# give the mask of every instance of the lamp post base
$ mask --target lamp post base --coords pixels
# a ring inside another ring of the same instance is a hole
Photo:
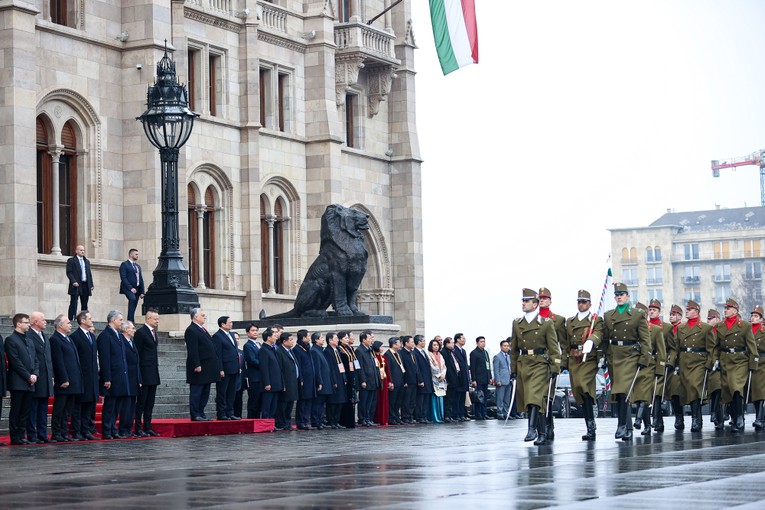
[[[188,314],[192,308],[200,306],[198,295],[189,283],[189,274],[183,264],[182,259],[179,255],[160,255],[158,265],[153,274],[153,281],[145,294],[142,306],[142,311],[144,315],[149,308],[156,309],[160,315],[181,314]]]

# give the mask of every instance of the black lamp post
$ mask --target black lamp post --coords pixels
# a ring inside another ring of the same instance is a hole
[[[178,83],[174,63],[169,57],[166,46],[164,55],[157,65],[157,78],[154,86],[149,86],[147,94],[147,110],[137,120],[141,120],[147,138],[160,151],[162,180],[162,244],[158,262],[153,274],[153,281],[146,293],[143,305],[143,314],[149,308],[156,308],[160,314],[187,314],[191,308],[199,306],[199,298],[189,282],[189,274],[183,263],[183,258],[179,248],[178,192],[178,164],[179,150],[187,141],[192,131],[195,118],[200,115],[191,111],[188,106],[188,93],[186,87]]]

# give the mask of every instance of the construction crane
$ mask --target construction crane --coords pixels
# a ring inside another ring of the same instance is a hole
[[[760,167],[760,184],[761,206],[765,206],[765,149],[744,156],[721,161],[717,160],[711,160],[711,166],[714,177],[720,177],[720,169],[733,168],[741,166],[755,165]]]

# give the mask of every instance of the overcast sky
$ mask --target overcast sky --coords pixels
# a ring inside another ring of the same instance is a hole
[[[417,46],[417,121],[423,164],[423,206],[426,336],[465,333],[472,348],[476,336],[484,335],[495,353],[499,340],[509,336],[511,321],[521,314],[521,288],[547,286],[553,293],[552,311],[567,316],[575,314],[576,290],[586,288],[598,300],[610,249],[609,228],[645,226],[672,208],[678,211],[759,205],[759,169],[747,166],[713,179],[709,160],[743,156],[765,147],[765,29],[765,2],[756,0],[522,1],[476,0],[480,62],[443,77],[435,52],[427,0],[414,0],[412,16]]]

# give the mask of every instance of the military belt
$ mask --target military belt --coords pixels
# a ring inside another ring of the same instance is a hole
[[[683,352],[700,353],[707,353],[708,351],[704,348],[700,348],[686,347],[688,348],[683,348]]]
[[[617,340],[611,339],[613,340],[610,340],[611,345],[622,346],[629,346],[636,345],[640,342],[637,340]]]
[[[721,352],[728,353],[739,353],[746,352],[746,348],[741,347],[737,347],[735,348],[723,348],[722,347]]]
[[[547,349],[541,348],[537,349],[520,349],[518,350],[518,354],[522,356],[539,355],[545,354],[546,350]]]
[[[581,351],[583,350],[583,346],[581,345],[575,345],[577,346],[572,346],[571,345],[570,350],[574,350]]]

